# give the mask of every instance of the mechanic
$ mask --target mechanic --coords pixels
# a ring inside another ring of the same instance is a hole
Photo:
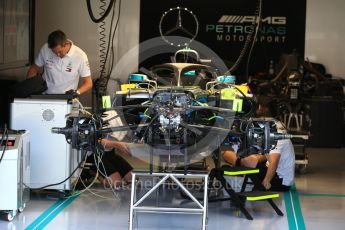
[[[242,157],[239,155],[237,150],[238,148],[237,143],[223,151],[223,159],[233,167],[237,167],[242,166],[252,168],[256,168],[260,169],[258,179],[266,190],[279,191],[288,191],[294,182],[295,162],[295,156],[294,149],[292,143],[290,139],[286,139],[282,140],[278,140],[275,148],[269,151],[268,155],[264,155],[257,153],[250,153],[248,156]],[[284,127],[281,122],[277,122],[277,131],[281,133],[286,133],[286,129]],[[264,106],[260,106],[257,112],[257,116],[261,116],[263,111],[267,114],[268,108]]]
[[[43,78],[47,84],[46,94],[56,94],[73,93],[79,95],[89,91],[92,87],[92,81],[90,68],[87,56],[84,51],[75,45],[69,40],[64,32],[60,30],[56,30],[49,34],[47,43],[44,44],[35,60],[34,64],[31,65],[27,73],[27,78],[37,77],[43,68]],[[78,87],[80,77],[82,79],[79,89]]]
[[[102,183],[105,188],[109,188],[112,187],[116,190],[120,190],[127,185],[131,183],[133,167],[121,156],[118,154],[130,155],[128,146],[126,142],[115,141],[106,139],[101,139],[100,142],[104,149],[101,159],[102,163],[99,164],[98,169],[101,173],[97,179]],[[92,176],[96,175],[97,169],[97,165],[93,164],[89,172]],[[93,155],[89,155],[86,162],[90,163],[94,163],[94,157]]]

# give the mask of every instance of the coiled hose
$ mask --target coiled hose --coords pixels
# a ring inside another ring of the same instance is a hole
[[[101,16],[100,18],[96,19],[94,15],[93,14],[92,8],[91,5],[91,0],[86,0],[87,4],[88,14],[89,12],[90,17],[93,22],[98,23],[102,21],[107,17],[110,12],[115,1],[116,0],[111,0],[111,1],[108,7],[105,11]],[[105,1],[101,0],[102,3],[105,3]]]
[[[106,42],[106,24],[104,20],[102,20],[99,25],[99,33],[100,37],[99,40],[100,64],[100,75],[101,77],[105,75],[106,59],[106,49],[107,51]],[[100,16],[105,15],[106,9],[106,0],[100,0],[101,2],[101,4],[99,8],[100,10]],[[109,7],[108,8],[109,10]]]

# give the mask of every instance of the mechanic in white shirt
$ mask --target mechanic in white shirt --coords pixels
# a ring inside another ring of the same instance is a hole
[[[256,154],[252,154],[243,158],[237,155],[236,147],[226,149],[223,153],[223,159],[233,167],[237,166],[242,166],[252,168],[256,168],[260,169],[258,177],[261,182],[262,186],[267,190],[280,191],[288,191],[294,182],[295,162],[295,154],[294,149],[292,143],[290,139],[286,139],[282,140],[278,140],[275,148],[269,151],[268,155]],[[280,121],[276,122],[277,128],[277,133],[286,133],[286,130]],[[259,117],[262,115],[258,108],[257,114]]]
[[[33,65],[31,65],[28,71],[27,76],[28,78],[37,77],[43,67],[43,78],[47,84],[47,89],[45,93],[50,94],[63,94],[67,92],[71,93],[82,94],[86,92],[92,88],[92,81],[90,68],[87,56],[84,51],[75,45],[69,40],[64,32],[60,30],[56,30],[49,34],[48,41],[41,49]],[[79,86],[79,77],[81,79],[81,83]]]

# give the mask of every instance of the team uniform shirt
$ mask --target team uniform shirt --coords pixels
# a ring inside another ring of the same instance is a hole
[[[280,154],[280,158],[276,172],[279,177],[283,180],[282,184],[286,186],[290,186],[294,183],[295,161],[295,156],[294,149],[292,143],[290,139],[282,139],[284,140],[279,140],[278,139],[276,148],[272,149],[269,153],[270,154]]]
[[[282,184],[286,186],[290,186],[293,185],[294,181],[295,165],[295,155],[294,148],[290,139],[284,139],[282,140],[278,140],[276,145],[274,149],[270,150],[269,154],[280,154],[280,157],[278,165],[276,172],[278,176],[278,177],[282,179]],[[239,155],[238,151],[240,147],[240,142],[236,142],[231,144],[231,149]],[[286,129],[282,126],[281,122],[276,122],[277,128],[278,128],[277,132],[280,133],[286,133]],[[260,152],[261,150],[262,149],[258,146],[251,146],[252,148],[257,150],[252,152]],[[266,165],[268,166],[269,162],[267,161]]]
[[[62,58],[58,57],[57,55],[52,52],[47,43],[42,47],[36,59],[35,60],[35,64],[40,67],[44,67],[43,78],[46,82],[48,88],[45,93],[50,94],[63,94],[67,91],[72,89],[75,90],[77,89],[79,81],[79,77],[86,77],[91,76],[91,72],[87,56],[80,48],[75,45],[71,41],[71,47],[68,53]]]

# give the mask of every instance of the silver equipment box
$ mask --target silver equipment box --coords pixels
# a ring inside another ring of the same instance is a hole
[[[65,99],[33,99],[28,98],[24,99],[14,99],[14,101],[11,105],[11,114],[10,125],[12,129],[22,129],[29,130],[31,135],[31,168],[30,187],[33,188],[43,187],[44,186],[61,182],[69,177],[74,168],[76,159],[70,145],[66,141],[64,135],[56,135],[51,132],[51,127],[65,127],[66,123],[65,115],[72,112],[72,104]],[[46,188],[47,189],[54,189],[63,191],[67,190],[71,190],[71,178],[63,183]]]
[[[7,213],[5,217],[9,222],[14,218],[17,213],[17,211],[22,212],[26,206],[26,204],[29,200],[30,196],[30,189],[27,187],[30,183],[30,135],[28,131],[23,133],[13,134],[9,133],[8,136],[3,137],[0,133],[0,140],[3,139],[0,143],[0,157],[3,152],[3,158],[0,164],[0,211]],[[7,143],[6,149],[4,150],[6,143]]]

